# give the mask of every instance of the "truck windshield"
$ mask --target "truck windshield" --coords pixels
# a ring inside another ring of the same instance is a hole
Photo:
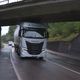
[[[45,38],[46,34],[46,29],[42,28],[44,29],[40,28],[31,28],[27,29],[23,29],[23,37],[30,38]]]

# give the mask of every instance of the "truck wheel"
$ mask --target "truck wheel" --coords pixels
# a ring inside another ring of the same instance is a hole
[[[37,59],[43,60],[43,57],[37,57]]]
[[[16,54],[18,52],[16,47],[15,50]]]
[[[20,57],[20,49],[17,49],[17,53]]]

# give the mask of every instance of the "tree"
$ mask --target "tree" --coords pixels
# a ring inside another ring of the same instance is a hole
[[[14,25],[9,27],[9,32],[5,35],[1,37],[3,42],[13,41],[15,39],[13,37],[16,26]]]
[[[80,31],[80,22],[58,22],[54,23],[49,23],[49,28],[48,30],[51,38],[52,37],[59,35],[65,37],[66,37],[73,33],[79,33]]]

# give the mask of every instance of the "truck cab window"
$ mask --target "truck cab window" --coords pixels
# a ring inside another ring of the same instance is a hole
[[[38,33],[34,31],[26,31],[23,36],[25,37],[34,38],[43,38],[43,36]]]
[[[23,37],[30,38],[44,38],[45,37],[45,33],[46,33],[45,29],[33,28],[29,28],[31,29],[24,29],[23,32]]]

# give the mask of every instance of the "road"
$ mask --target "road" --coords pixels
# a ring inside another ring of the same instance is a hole
[[[6,47],[2,49],[2,54],[0,51],[0,80],[18,80],[13,68],[13,67],[10,60],[10,55],[11,49],[9,47],[5,46]]]
[[[49,52],[43,60],[42,60],[26,58],[22,59],[18,56],[17,55],[14,51],[14,49],[12,49],[9,47],[6,48],[5,46],[5,51],[7,48],[7,50],[10,54],[10,56],[13,67],[18,79],[21,80],[80,80],[80,73],[76,70],[74,70],[74,68],[66,66],[66,65],[59,63],[60,62],[55,59],[56,58],[60,58],[53,55],[49,55]]]

